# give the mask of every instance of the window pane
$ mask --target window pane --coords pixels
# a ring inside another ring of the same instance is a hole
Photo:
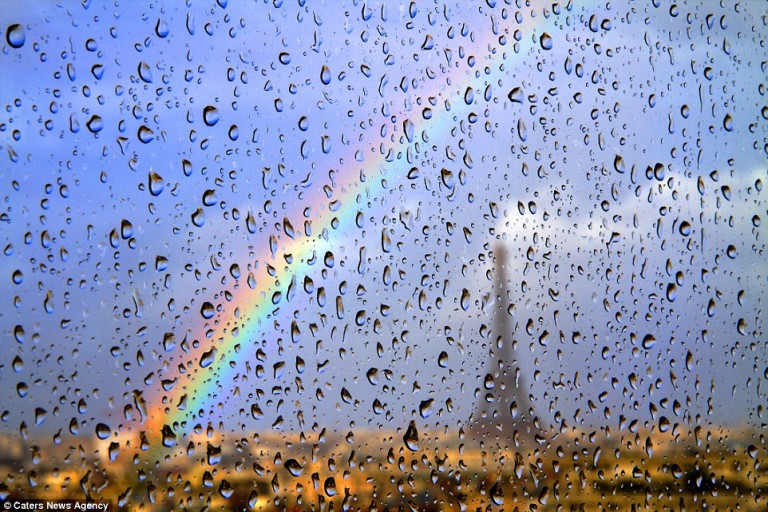
[[[105,500],[116,510],[591,510],[692,510],[713,509],[764,510],[767,506],[766,434],[768,373],[766,236],[768,157],[765,51],[768,17],[762,3],[558,2],[326,2],[311,0],[165,3],[39,2],[8,0],[2,8],[0,159],[1,326],[6,349],[0,359],[0,499],[13,507],[25,498]]]

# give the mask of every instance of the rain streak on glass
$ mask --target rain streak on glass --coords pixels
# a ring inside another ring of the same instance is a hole
[[[276,0],[256,3],[209,0],[176,3],[34,2],[7,0],[2,5],[0,152],[0,326],[7,344],[0,361],[0,502],[73,499],[115,504],[122,510],[767,510],[768,363],[766,233],[768,161],[768,19],[762,2],[608,2]]]

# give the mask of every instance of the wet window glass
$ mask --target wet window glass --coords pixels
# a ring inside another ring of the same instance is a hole
[[[469,2],[330,1],[32,2],[9,0],[0,8],[0,284],[0,501],[13,510],[42,499],[107,505],[113,510],[533,510],[767,510],[768,369],[766,219],[768,215],[768,16],[763,2],[639,2],[486,0]]]

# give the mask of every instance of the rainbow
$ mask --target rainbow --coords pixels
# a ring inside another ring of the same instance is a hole
[[[357,213],[365,210],[364,202],[382,197],[396,182],[405,178],[411,166],[403,156],[415,145],[427,140],[443,140],[476,108],[483,98],[506,97],[508,90],[502,93],[493,89],[510,86],[502,81],[513,72],[510,66],[521,61],[533,50],[540,48],[542,35],[556,26],[558,14],[531,14],[520,23],[505,19],[509,33],[498,27],[482,42],[465,49],[467,55],[483,54],[470,63],[464,58],[441,76],[426,80],[410,94],[423,102],[435,98],[432,117],[403,109],[392,114],[397,120],[397,129],[390,138],[391,150],[382,150],[386,143],[377,136],[356,146],[365,156],[365,162],[359,162],[352,150],[338,159],[335,193],[341,191],[330,207],[328,197],[319,190],[302,203],[318,210],[312,219],[313,235],[308,237],[297,229],[292,237],[283,232],[279,247],[265,250],[255,261],[268,262],[273,259],[273,252],[292,255],[292,262],[273,277],[260,279],[253,288],[240,283],[232,292],[233,298],[203,326],[196,338],[202,340],[183,354],[175,353],[175,362],[169,365],[161,378],[178,382],[168,391],[161,387],[147,399],[147,415],[141,428],[155,434],[163,430],[166,434],[185,435],[211,415],[211,405],[232,396],[241,348],[264,338],[274,315],[279,314],[277,300],[284,301],[289,283],[304,273],[327,252],[342,244],[356,228]],[[515,42],[511,32],[519,28],[526,36]],[[185,362],[179,364],[179,354]]]

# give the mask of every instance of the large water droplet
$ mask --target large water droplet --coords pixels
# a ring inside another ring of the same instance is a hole
[[[201,316],[206,319],[209,319],[213,317],[215,313],[215,308],[212,303],[208,302],[205,302],[201,307]]]
[[[327,496],[331,497],[335,496],[337,492],[335,479],[332,477],[328,477],[324,483],[324,490]]]
[[[725,130],[729,132],[733,131],[733,119],[730,113],[724,117],[723,122],[723,126]]]
[[[220,115],[218,109],[213,106],[206,106],[203,111],[203,117],[204,123],[208,126],[213,126],[218,123],[220,119]]]
[[[143,124],[138,131],[138,137],[141,142],[146,144],[154,140],[154,134],[153,130]]]
[[[644,349],[650,349],[654,347],[656,343],[656,339],[652,334],[649,334],[645,335],[642,341],[642,345]]]
[[[546,32],[545,32],[541,35],[540,40],[540,44],[543,50],[551,50],[553,46],[553,42],[551,36]]]
[[[209,350],[203,353],[200,358],[199,364],[201,368],[206,368],[213,364],[218,353],[217,347],[214,347]]]
[[[299,462],[295,458],[291,458],[286,460],[284,464],[285,467],[289,472],[292,476],[296,477],[300,476],[301,472],[302,472],[303,468]]]
[[[95,428],[95,432],[97,437],[102,440],[107,439],[111,434],[111,430],[109,426],[103,423],[98,423]]]
[[[428,418],[432,413],[432,407],[435,399],[428,399],[421,402],[419,408],[419,412],[422,418]]]
[[[95,134],[99,132],[103,129],[103,122],[101,117],[97,115],[92,115],[90,119],[86,122],[86,126],[88,130]]]
[[[195,212],[191,216],[192,223],[197,227],[202,227],[205,222],[205,216],[204,212],[202,208],[197,208]]]
[[[20,48],[24,45],[25,41],[25,31],[23,27],[19,24],[12,24],[7,28],[6,35],[6,40],[9,45],[13,48]]]
[[[160,195],[164,188],[164,183],[162,177],[154,171],[150,171],[148,175],[148,187],[151,195],[156,196]]]
[[[246,227],[249,233],[254,234],[255,234],[257,230],[256,223],[255,219],[252,213],[249,208],[249,210],[246,216]]]
[[[408,427],[406,432],[403,437],[403,441],[408,449],[415,452],[419,449],[418,442],[418,433],[414,421],[411,421]]]
[[[461,305],[461,308],[465,311],[469,310],[470,300],[470,294],[468,290],[463,288],[460,301]]]
[[[160,38],[164,38],[168,36],[169,32],[169,26],[164,18],[158,18],[155,28],[155,32]]]
[[[146,62],[142,61],[139,64],[137,69],[140,79],[146,83],[152,83],[153,80],[150,66]]]
[[[325,85],[326,85],[330,84],[331,80],[331,74],[329,68],[323,64],[320,75],[321,82]]]

